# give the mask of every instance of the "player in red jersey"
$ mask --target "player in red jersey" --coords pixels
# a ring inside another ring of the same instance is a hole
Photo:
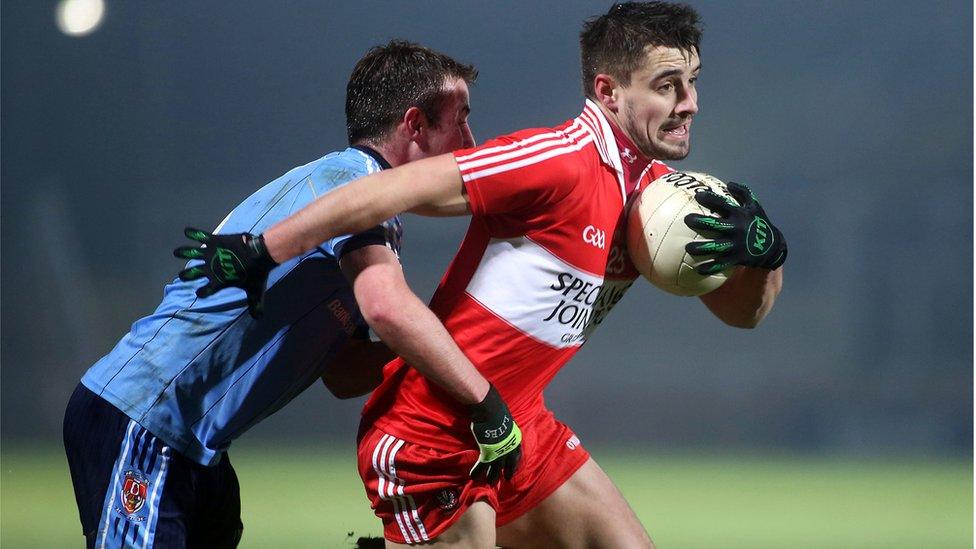
[[[544,407],[542,391],[555,374],[581,347],[638,275],[622,247],[627,197],[671,169],[660,161],[684,158],[688,154],[691,122],[698,109],[695,85],[700,68],[698,15],[686,6],[653,2],[616,5],[606,14],[587,22],[581,35],[585,106],[581,115],[557,127],[522,131],[467,149],[369,176],[325,197],[263,234],[267,257],[282,261],[334,234],[356,231],[403,210],[428,215],[473,215],[470,228],[430,305],[462,350],[505,399],[524,433],[522,462],[514,477],[496,485],[468,478],[467,471],[479,456],[470,446],[466,415],[461,407],[399,359],[385,366],[384,380],[364,408],[359,447],[360,471],[375,511],[384,521],[387,546],[434,541],[449,546],[651,547],[651,539],[612,482],[581,446],[579,439]],[[717,215],[688,217],[686,224],[716,230],[722,250],[704,269],[738,265],[730,280],[700,300],[719,318],[732,326],[755,327],[769,312],[781,287],[786,244],[747,189],[742,186],[731,189],[741,205],[737,208],[703,192],[697,198]],[[770,225],[776,238],[763,249],[747,249],[746,228],[757,216]],[[229,239],[217,244],[235,246]]]

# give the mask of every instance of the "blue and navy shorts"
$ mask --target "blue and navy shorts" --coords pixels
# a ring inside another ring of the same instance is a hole
[[[240,517],[240,500],[238,480],[226,453],[216,466],[207,467],[185,458],[106,401],[79,383],[68,403],[63,427],[65,448],[87,547],[110,548],[237,547],[243,528]]]

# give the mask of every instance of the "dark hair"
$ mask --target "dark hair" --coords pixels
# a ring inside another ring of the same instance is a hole
[[[583,90],[586,97],[595,98],[594,79],[597,74],[608,74],[625,86],[629,84],[631,74],[643,64],[647,47],[665,46],[700,53],[701,29],[697,12],[687,5],[657,1],[647,2],[630,2],[614,4],[606,14],[592,18],[585,22],[580,37]]]
[[[471,84],[476,80],[478,73],[473,66],[460,63],[448,56],[417,44],[401,40],[392,40],[386,45],[373,47],[356,65],[347,84],[346,107],[347,134],[350,144],[362,141],[375,141],[384,138],[398,124],[406,110],[413,106],[419,107],[433,126],[437,126],[441,103],[445,97],[444,90],[445,79],[460,78]]]

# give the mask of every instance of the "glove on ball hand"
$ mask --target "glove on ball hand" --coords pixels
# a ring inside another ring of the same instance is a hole
[[[787,245],[780,230],[773,225],[753,193],[744,185],[729,181],[727,188],[739,205],[733,204],[724,197],[708,191],[698,192],[695,197],[699,204],[714,212],[716,216],[689,214],[684,219],[686,225],[694,230],[718,235],[714,240],[695,241],[688,243],[685,248],[688,254],[695,256],[714,255],[712,259],[695,268],[698,273],[705,276],[717,273],[735,265],[758,267],[773,270],[781,266],[787,258]]]

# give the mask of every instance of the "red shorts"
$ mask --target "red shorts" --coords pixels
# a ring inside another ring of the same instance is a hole
[[[519,517],[552,493],[572,476],[588,459],[589,455],[569,428],[555,419],[550,411],[544,410],[527,425],[520,425],[523,433],[523,455],[512,481],[501,480],[494,488],[483,480],[473,481],[468,474],[479,456],[472,438],[472,449],[452,452],[429,448],[405,441],[373,426],[366,429],[359,442],[358,451],[359,470],[374,512],[384,522],[384,535],[387,540],[408,544],[424,542],[436,538],[455,522],[475,501],[486,501],[497,511],[496,525],[501,526]]]

